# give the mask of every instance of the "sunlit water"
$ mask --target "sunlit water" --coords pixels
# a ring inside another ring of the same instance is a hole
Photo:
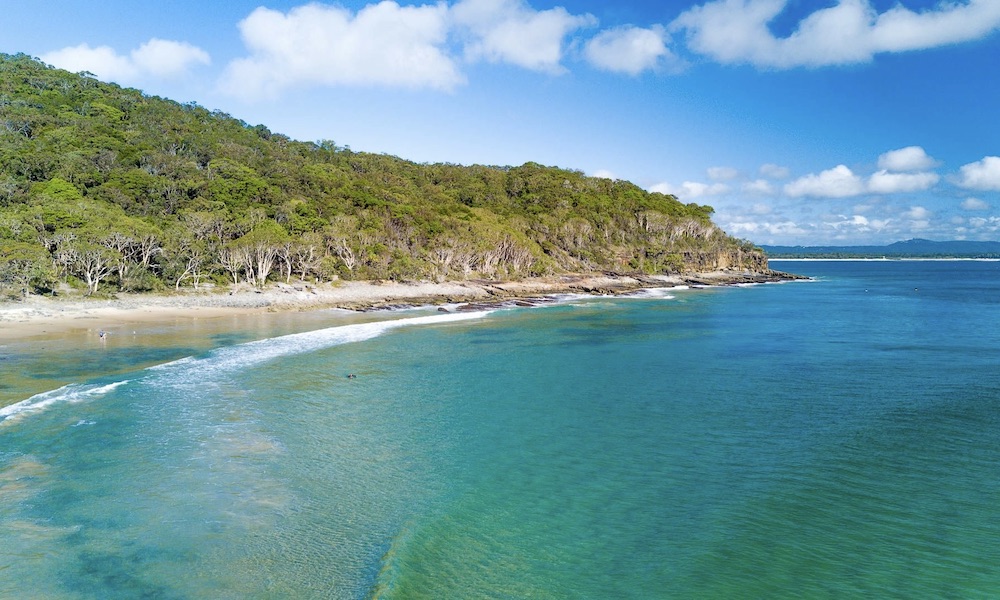
[[[4,346],[0,372],[12,401],[0,409],[0,598],[745,598],[996,597],[1000,588],[1000,262],[775,262],[774,267],[814,276],[816,281],[739,288],[661,291],[634,298],[580,299],[542,308],[459,314],[415,311],[361,318],[329,313],[221,331],[136,332],[137,341],[81,339],[54,353],[52,340]],[[58,381],[69,385],[32,395],[31,381]]]

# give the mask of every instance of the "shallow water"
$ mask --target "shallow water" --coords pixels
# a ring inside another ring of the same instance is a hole
[[[309,598],[990,597],[1000,591],[1000,552],[994,549],[1000,524],[998,404],[1000,400],[1000,263],[775,263],[776,268],[814,275],[818,281],[582,300],[541,308],[454,316],[418,311],[349,324],[331,314],[201,335],[172,328],[145,355],[86,366],[69,354],[65,373],[44,354],[16,353],[21,373],[55,374],[70,386],[0,410],[0,598]]]

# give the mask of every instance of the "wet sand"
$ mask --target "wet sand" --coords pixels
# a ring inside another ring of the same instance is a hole
[[[0,302],[0,342],[64,333],[105,330],[130,325],[207,319],[267,312],[302,311],[329,308],[360,310],[434,304],[482,303],[565,293],[616,294],[647,288],[683,285],[720,285],[780,280],[786,274],[718,271],[717,272],[664,276],[633,276],[606,274],[569,275],[504,282],[489,281],[423,282],[410,283],[361,281],[339,282],[332,284],[274,284],[263,290],[241,288],[230,291],[188,292],[169,294],[118,294],[112,299],[56,298],[33,296],[23,300]]]

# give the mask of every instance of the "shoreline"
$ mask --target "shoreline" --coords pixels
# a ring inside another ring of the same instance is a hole
[[[710,272],[663,276],[624,275],[599,273],[567,275],[511,281],[486,281],[482,280],[402,283],[398,282],[348,281],[331,284],[272,284],[262,290],[243,288],[230,291],[188,291],[171,294],[119,294],[110,299],[29,297],[23,300],[0,302],[0,342],[22,340],[39,336],[108,328],[128,324],[147,324],[178,320],[197,320],[269,312],[297,312],[326,309],[365,311],[449,304],[488,307],[511,301],[538,299],[553,295],[571,293],[601,295],[618,295],[642,289],[684,286],[708,287],[785,281],[805,278],[776,271],[758,273],[730,271]]]
[[[864,257],[842,258],[795,257],[786,258],[776,257],[769,258],[769,261],[784,262],[900,262],[950,262],[957,261],[994,262],[1000,262],[1000,258],[974,257],[898,257],[889,256],[885,257]]]

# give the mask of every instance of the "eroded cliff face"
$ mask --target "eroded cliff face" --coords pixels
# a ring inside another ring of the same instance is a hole
[[[761,250],[753,248],[734,247],[703,251],[687,251],[683,255],[686,270],[695,272],[714,271],[745,271],[755,273],[764,273],[770,271],[766,254]]]

